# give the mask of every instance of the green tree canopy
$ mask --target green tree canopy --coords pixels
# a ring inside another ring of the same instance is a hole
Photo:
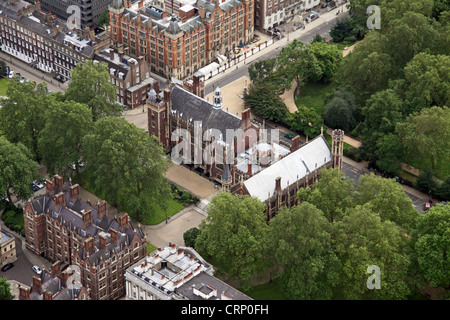
[[[282,285],[291,299],[332,299],[333,289],[340,283],[340,262],[332,249],[332,224],[328,223],[323,213],[312,204],[306,202],[298,206],[294,206],[290,210],[282,209],[270,222],[270,238],[271,256],[275,261],[276,266],[282,271],[281,276]]]
[[[450,155],[448,151],[450,148],[450,109],[447,107],[434,107],[423,109],[420,113],[416,113],[408,117],[406,121],[397,125],[397,132],[405,151],[405,157],[411,165],[423,171],[431,169],[436,176],[440,178],[444,178],[450,175],[450,168],[448,165],[450,162]]]
[[[354,128],[355,124],[356,104],[354,96],[351,93],[344,89],[338,89],[335,93],[332,99],[326,103],[326,108],[324,118],[327,125],[333,128],[337,128],[342,129],[345,131],[350,131]]]
[[[84,158],[86,162],[86,169],[93,178],[95,187],[106,195],[106,200],[126,211],[136,220],[143,221],[146,216],[151,216],[156,205],[164,206],[167,202],[170,192],[169,184],[163,175],[167,170],[171,161],[165,156],[162,148],[155,137],[151,137],[143,130],[128,122],[124,118],[106,117],[95,122],[93,130],[85,136],[82,143]]]
[[[325,217],[331,222],[342,219],[346,210],[354,206],[353,200],[354,196],[353,184],[353,180],[348,177],[338,169],[327,169],[319,171],[319,181],[314,184],[311,189],[311,192],[306,191],[300,194],[298,199],[313,204],[324,213]]]
[[[413,206],[412,200],[407,196],[402,186],[393,179],[387,179],[371,174],[369,175],[364,175],[359,178],[359,185],[356,189],[356,204],[363,205],[367,204],[371,210],[373,212],[379,215],[382,221],[388,220],[393,222],[407,232],[410,232],[418,216],[418,212]]]
[[[11,81],[7,90],[7,98],[1,100],[0,117],[0,126],[7,139],[13,143],[22,143],[31,151],[34,159],[38,159],[38,148],[37,146],[39,134],[45,124],[45,111],[52,98],[46,92],[46,82],[37,86],[32,82],[27,82],[21,83],[18,81]]]
[[[69,101],[62,102],[52,101],[48,107],[45,126],[41,132],[38,143],[39,152],[43,162],[46,166],[47,170],[51,175],[58,174],[66,179],[72,176],[72,171],[68,166],[75,163],[77,175],[79,171],[79,161],[82,157],[82,140],[86,134],[90,133],[93,128],[92,114],[90,110],[86,105]]]
[[[0,280],[0,300],[11,300],[15,297],[11,294],[10,288],[10,285],[6,278],[1,277]]]
[[[316,137],[321,132],[321,128],[323,125],[323,120],[321,116],[313,109],[307,107],[303,105],[299,105],[297,111],[293,113],[288,114],[287,118],[285,119],[291,130],[297,131],[302,133],[310,138]]]
[[[349,209],[343,220],[336,223],[337,232],[336,251],[342,262],[343,267],[341,275],[341,295],[348,299],[405,299],[411,294],[411,285],[409,281],[409,276],[411,263],[409,255],[406,253],[407,237],[403,236],[399,228],[391,221],[381,219],[379,215],[371,210],[370,203]],[[367,273],[368,267],[373,265],[378,266],[381,272],[380,283],[381,289],[368,290],[367,281],[370,275]]]
[[[266,257],[264,254],[266,246],[268,228],[265,217],[266,205],[257,199],[249,196],[239,196],[228,193],[221,193],[213,197],[208,209],[208,215],[206,219],[202,221],[200,228],[201,232],[196,241],[196,250],[206,257],[213,257],[217,267],[224,273],[231,277],[239,280],[242,286],[249,287],[252,280],[264,270],[271,261],[267,261]]]
[[[427,281],[434,287],[441,286],[447,289],[450,289],[450,207],[447,205],[437,205],[429,210],[426,215],[421,215],[418,220],[417,225],[413,234],[413,239],[418,261],[419,267]]]
[[[118,116],[121,114],[122,108],[116,101],[116,88],[113,84],[109,82],[109,71],[106,63],[95,63],[91,60],[88,60],[83,63],[78,63],[72,71],[71,82],[65,93],[65,99],[85,104],[91,109],[94,121],[98,121],[101,117],[110,116]]]
[[[276,88],[268,82],[257,82],[251,84],[248,89],[247,93],[244,97],[244,104],[246,108],[250,108],[257,115],[269,120],[273,120],[279,122],[284,121],[286,117],[289,112],[286,106],[283,101],[276,92]]]
[[[35,180],[39,178],[39,166],[32,158],[30,151],[21,143],[15,144],[11,143],[4,137],[0,135],[0,195],[6,195],[10,203],[13,203],[10,190],[15,194],[18,199],[26,200],[32,195],[31,183]]]

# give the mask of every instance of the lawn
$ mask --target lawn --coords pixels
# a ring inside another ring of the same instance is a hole
[[[254,287],[250,290],[245,291],[241,289],[241,291],[255,300],[290,300],[285,295],[281,286],[281,283],[279,279],[276,279],[271,282],[265,283]]]
[[[142,223],[148,225],[155,225],[165,221],[167,216],[172,216],[185,208],[181,203],[176,200],[172,198],[168,202],[167,210],[163,210],[157,203],[155,206],[155,210],[151,217],[146,218]],[[87,171],[80,172],[81,181],[77,181],[77,177],[73,177],[74,183],[78,183],[84,188],[97,196],[102,199],[106,199],[105,195],[98,191],[92,184],[91,179]]]
[[[337,87],[336,83],[332,82],[328,84],[319,83],[308,83],[303,86],[301,95],[295,97],[295,102],[297,106],[302,105],[316,110],[318,114],[323,115],[325,108],[327,98]]]
[[[0,80],[0,96],[6,96],[6,93],[8,85],[10,81],[11,80],[7,78],[3,78],[1,79]]]

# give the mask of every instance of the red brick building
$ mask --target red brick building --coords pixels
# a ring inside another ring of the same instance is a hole
[[[80,268],[80,280],[82,285],[90,290],[90,298],[94,300],[115,299],[119,298],[125,294],[124,280],[123,275],[127,267],[146,255],[146,241],[145,236],[139,226],[135,227],[131,224],[128,214],[124,213],[113,219],[107,216],[106,201],[99,202],[95,207],[80,200],[79,195],[79,185],[68,183],[64,184],[62,178],[55,175],[52,181],[46,180],[46,194],[33,200],[29,200],[24,209],[24,223],[26,234],[26,248],[52,261],[60,261]]]
[[[248,42],[253,39],[253,0],[244,0],[240,1],[230,0],[221,2],[217,0],[198,0],[193,4],[184,4],[183,1],[179,1],[176,8],[160,8],[153,6],[144,7],[144,1],[114,0],[110,7],[111,42],[117,46],[121,44],[129,49],[129,54],[134,57],[143,56],[150,65],[151,71],[167,78],[174,77],[178,79],[184,78],[217,59],[218,54],[224,55],[237,46]]]

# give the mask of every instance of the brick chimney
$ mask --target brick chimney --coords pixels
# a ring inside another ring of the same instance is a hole
[[[106,204],[107,204],[105,200],[101,200],[97,205],[97,217],[100,221],[106,214]]]
[[[275,181],[276,182],[275,191],[279,191],[280,193],[281,189],[281,177],[277,177]]]
[[[79,184],[75,184],[70,187],[70,196],[73,197],[77,197],[78,199],[79,191]]]
[[[291,152],[293,152],[299,149],[300,147],[300,137],[301,136],[297,135],[293,138],[292,138],[291,142],[292,142],[290,149]]]
[[[251,109],[248,108],[243,111],[242,114],[241,126],[244,131],[251,127],[251,119],[250,114],[251,116]]]
[[[100,249],[102,249],[106,248],[107,244],[107,240],[105,236],[103,235],[99,235],[99,245]]]
[[[54,175],[53,179],[53,183],[54,185],[55,191],[61,191],[63,187],[63,179],[62,177],[58,175]]]
[[[114,61],[115,53],[114,55],[114,50],[111,48],[109,52],[109,56],[110,60]]]
[[[49,291],[47,291],[47,290],[43,292],[43,298],[44,302],[46,299],[47,301],[49,300],[53,300],[53,293]]]
[[[57,277],[60,275],[61,271],[61,261],[57,260],[59,261],[54,262],[52,266],[52,274]]]
[[[110,240],[112,243],[116,243],[118,239],[118,231],[114,229],[111,228],[109,231],[111,238],[110,236]]]
[[[88,209],[81,212],[83,225],[83,229],[86,229],[87,226],[91,224],[92,224],[92,215],[91,210]]]
[[[36,276],[33,276],[32,279],[32,286],[31,293],[38,291],[40,295],[41,293],[42,295],[42,282],[40,278]]]
[[[46,189],[48,194],[49,192],[52,196],[54,193],[54,187],[53,182],[49,181],[51,180],[46,179]]]
[[[93,250],[94,246],[94,241],[93,237],[90,237],[86,239],[84,243],[84,249],[89,252]]]
[[[21,285],[19,285],[19,300],[29,300],[30,298],[30,288],[25,287]]]
[[[138,4],[138,8],[142,8],[144,4],[144,1],[143,0],[139,0]]]
[[[129,218],[128,213],[125,212],[120,215],[118,220],[119,226],[119,231],[123,231],[123,229],[127,226]]]
[[[170,102],[170,97],[171,93],[170,89],[166,88],[164,90],[164,101],[166,105],[167,106]]]
[[[252,163],[249,161],[247,165],[248,165],[247,172],[247,174],[250,178],[252,175]]]
[[[65,196],[64,198],[64,192],[59,192],[59,193],[55,195],[55,203],[57,207],[58,211],[60,207],[64,206],[65,198],[64,200]]]

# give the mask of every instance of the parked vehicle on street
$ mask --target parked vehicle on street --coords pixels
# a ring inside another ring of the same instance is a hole
[[[14,75],[14,71],[12,69],[9,73],[9,74],[8,78],[11,79],[12,79]]]
[[[37,267],[39,266],[34,265],[32,268],[32,269],[36,274],[40,275],[42,272],[41,268]]]
[[[14,268],[14,264],[13,263],[9,263],[5,265],[1,268],[2,273],[3,272],[4,272],[12,268],[13,266]]]

